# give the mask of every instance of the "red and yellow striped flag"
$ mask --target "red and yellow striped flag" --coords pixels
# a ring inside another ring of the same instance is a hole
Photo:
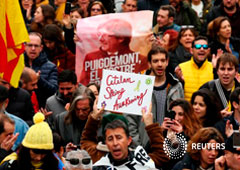
[[[24,47],[23,43],[29,41],[29,38],[25,25],[18,0],[0,0],[0,78],[2,78],[7,81],[14,87],[18,87],[20,77],[24,67],[24,57],[22,53],[24,52]]]

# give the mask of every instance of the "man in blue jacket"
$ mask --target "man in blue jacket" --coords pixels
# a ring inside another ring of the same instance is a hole
[[[58,88],[57,77],[57,69],[56,65],[49,61],[46,54],[43,50],[42,40],[40,34],[35,32],[33,32],[29,34],[30,42],[26,43],[25,48],[25,64],[27,67],[31,67],[37,73],[39,77],[38,84],[38,88],[36,91],[37,96],[39,104],[39,107],[45,107],[46,101],[46,99],[52,95],[56,92]]]

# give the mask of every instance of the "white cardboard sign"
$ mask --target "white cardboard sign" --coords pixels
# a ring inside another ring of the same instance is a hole
[[[132,73],[128,73],[109,70],[103,70],[103,77],[101,83],[101,87],[98,102],[98,109],[105,105],[105,110],[116,112],[133,114],[138,115],[142,115],[141,111],[143,108],[147,112],[151,101],[153,88],[155,77],[153,76],[144,75]]]

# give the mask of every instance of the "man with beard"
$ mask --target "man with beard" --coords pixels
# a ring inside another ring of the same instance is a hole
[[[51,128],[52,127],[53,129],[53,124],[56,116],[61,113],[65,111],[66,111],[65,107],[67,103],[69,103],[72,98],[72,95],[73,93],[77,88],[78,87],[76,74],[73,71],[69,70],[65,70],[60,73],[59,72],[58,80],[58,84],[59,88],[57,92],[52,96],[47,99],[46,106],[46,110],[53,113],[48,117],[48,122]]]
[[[202,34],[206,34],[207,30],[207,27],[210,22],[216,18],[220,16],[224,16],[228,17],[232,28],[232,36],[235,37],[240,37],[240,31],[239,33],[240,27],[240,13],[239,9],[238,2],[237,0],[222,0],[222,2],[220,5],[213,7],[211,11],[206,15],[206,21],[203,28],[202,29]]]
[[[31,96],[31,101],[33,106],[34,112],[35,113],[37,113],[39,111],[39,107],[37,98],[36,94],[34,90],[36,90],[38,88],[37,83],[39,78],[39,74],[36,73],[33,69],[26,67],[25,67],[22,73],[21,78],[22,88],[29,92],[29,93]]]
[[[190,50],[193,55],[193,56],[190,61],[185,62],[180,64],[179,66],[182,72],[182,78],[184,82],[184,95],[186,100],[190,101],[192,94],[193,93],[199,89],[203,84],[211,80],[213,80],[214,77],[213,72],[213,68],[212,63],[210,63],[207,59],[208,53],[209,55],[210,50],[208,46],[208,42],[207,38],[202,36],[198,36],[192,43],[192,47]]]
[[[195,11],[192,9],[188,3],[181,0],[169,0],[169,4],[175,7],[177,15],[176,16],[174,22],[178,25],[193,25],[197,31],[200,31],[201,29],[201,24],[200,20],[197,15]]]

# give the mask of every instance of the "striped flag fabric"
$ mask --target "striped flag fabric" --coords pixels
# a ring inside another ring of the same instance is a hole
[[[18,0],[0,0],[0,78],[1,78],[7,81],[14,87],[18,87],[20,77],[22,73],[24,66],[24,58],[23,54],[24,50],[24,44],[22,43],[29,41],[29,38],[23,18]]]

